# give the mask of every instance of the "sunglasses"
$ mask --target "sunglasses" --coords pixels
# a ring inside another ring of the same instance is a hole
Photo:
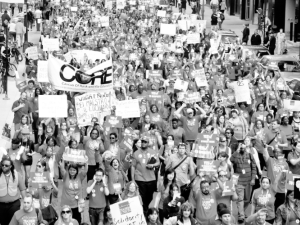
[[[72,211],[69,210],[67,211],[62,211],[62,214],[68,214]]]
[[[93,132],[92,134],[94,135],[98,135],[98,133]]]
[[[145,143],[149,143],[147,141],[143,140],[140,142]]]
[[[12,165],[2,164],[2,167],[6,167],[7,168],[11,166]]]
[[[115,139],[115,137],[110,137],[110,139]]]
[[[42,166],[41,165],[37,165],[38,168],[42,168]]]

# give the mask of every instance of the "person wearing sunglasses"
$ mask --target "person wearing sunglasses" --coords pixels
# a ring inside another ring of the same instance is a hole
[[[140,194],[142,199],[144,212],[146,213],[149,205],[152,200],[153,193],[156,191],[157,187],[156,177],[154,168],[160,165],[160,162],[158,158],[158,152],[153,150],[150,146],[149,139],[146,135],[141,138],[141,148],[134,152],[132,161],[131,170],[131,176],[133,181],[135,181],[139,188]]]
[[[20,200],[20,193],[24,199],[26,192],[25,192],[26,188],[24,180],[21,174],[16,171],[12,160],[8,156],[4,156],[1,161],[0,176],[0,210],[1,214],[0,219],[0,225],[8,225],[10,222],[15,212],[20,209],[21,204],[19,198]]]
[[[71,207],[67,205],[64,205],[61,209],[61,213],[59,214],[59,218],[55,223],[54,225],[79,225],[78,221],[77,220],[73,218],[73,215]]]

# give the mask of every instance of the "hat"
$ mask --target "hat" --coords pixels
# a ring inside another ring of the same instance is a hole
[[[169,83],[175,83],[175,80],[171,79],[170,78]]]
[[[29,129],[25,127],[25,129],[24,127],[21,131],[21,134],[27,135],[25,134],[30,134],[30,133]]]
[[[188,115],[190,113],[193,113],[193,110],[190,108],[188,108],[187,111]]]
[[[141,141],[145,141],[149,142],[149,138],[147,136],[143,136],[141,139]]]
[[[226,214],[231,214],[229,210],[227,209],[222,209],[219,214],[219,217],[221,217]]]
[[[239,114],[238,110],[236,109],[232,109],[231,112],[237,112],[235,113]]]

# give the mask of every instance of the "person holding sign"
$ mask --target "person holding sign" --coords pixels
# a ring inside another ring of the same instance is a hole
[[[164,219],[168,219],[177,215],[179,212],[180,207],[185,201],[184,197],[181,196],[180,191],[178,184],[174,183],[172,183],[169,187],[169,192],[168,196],[164,199],[163,206],[163,211]]]
[[[272,225],[275,219],[275,209],[274,211],[275,195],[276,193],[272,190],[271,186],[271,182],[270,178],[266,177],[262,177],[260,181],[261,187],[255,190],[254,190],[252,198],[252,204],[251,215],[257,212],[261,209],[266,209],[267,215],[266,221]]]
[[[65,163],[64,159],[60,164],[60,168],[63,178],[63,185],[61,203],[62,206],[67,204],[71,207],[73,216],[80,224],[81,222],[81,215],[78,208],[78,202],[82,197],[82,182],[86,176],[88,166],[87,162],[84,169],[79,171],[79,165],[74,163],[69,164],[66,171],[65,168]]]
[[[104,217],[104,210],[106,206],[106,198],[109,194],[109,192],[104,172],[101,168],[99,168],[95,170],[95,174],[94,175],[93,180],[89,180],[87,186],[87,194],[91,194],[90,197],[91,195],[89,202],[89,210],[90,220],[92,225],[103,225]]]

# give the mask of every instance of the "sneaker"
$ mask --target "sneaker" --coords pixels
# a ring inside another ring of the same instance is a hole
[[[238,218],[238,223],[240,224],[244,223],[244,218],[240,218],[239,220]]]

